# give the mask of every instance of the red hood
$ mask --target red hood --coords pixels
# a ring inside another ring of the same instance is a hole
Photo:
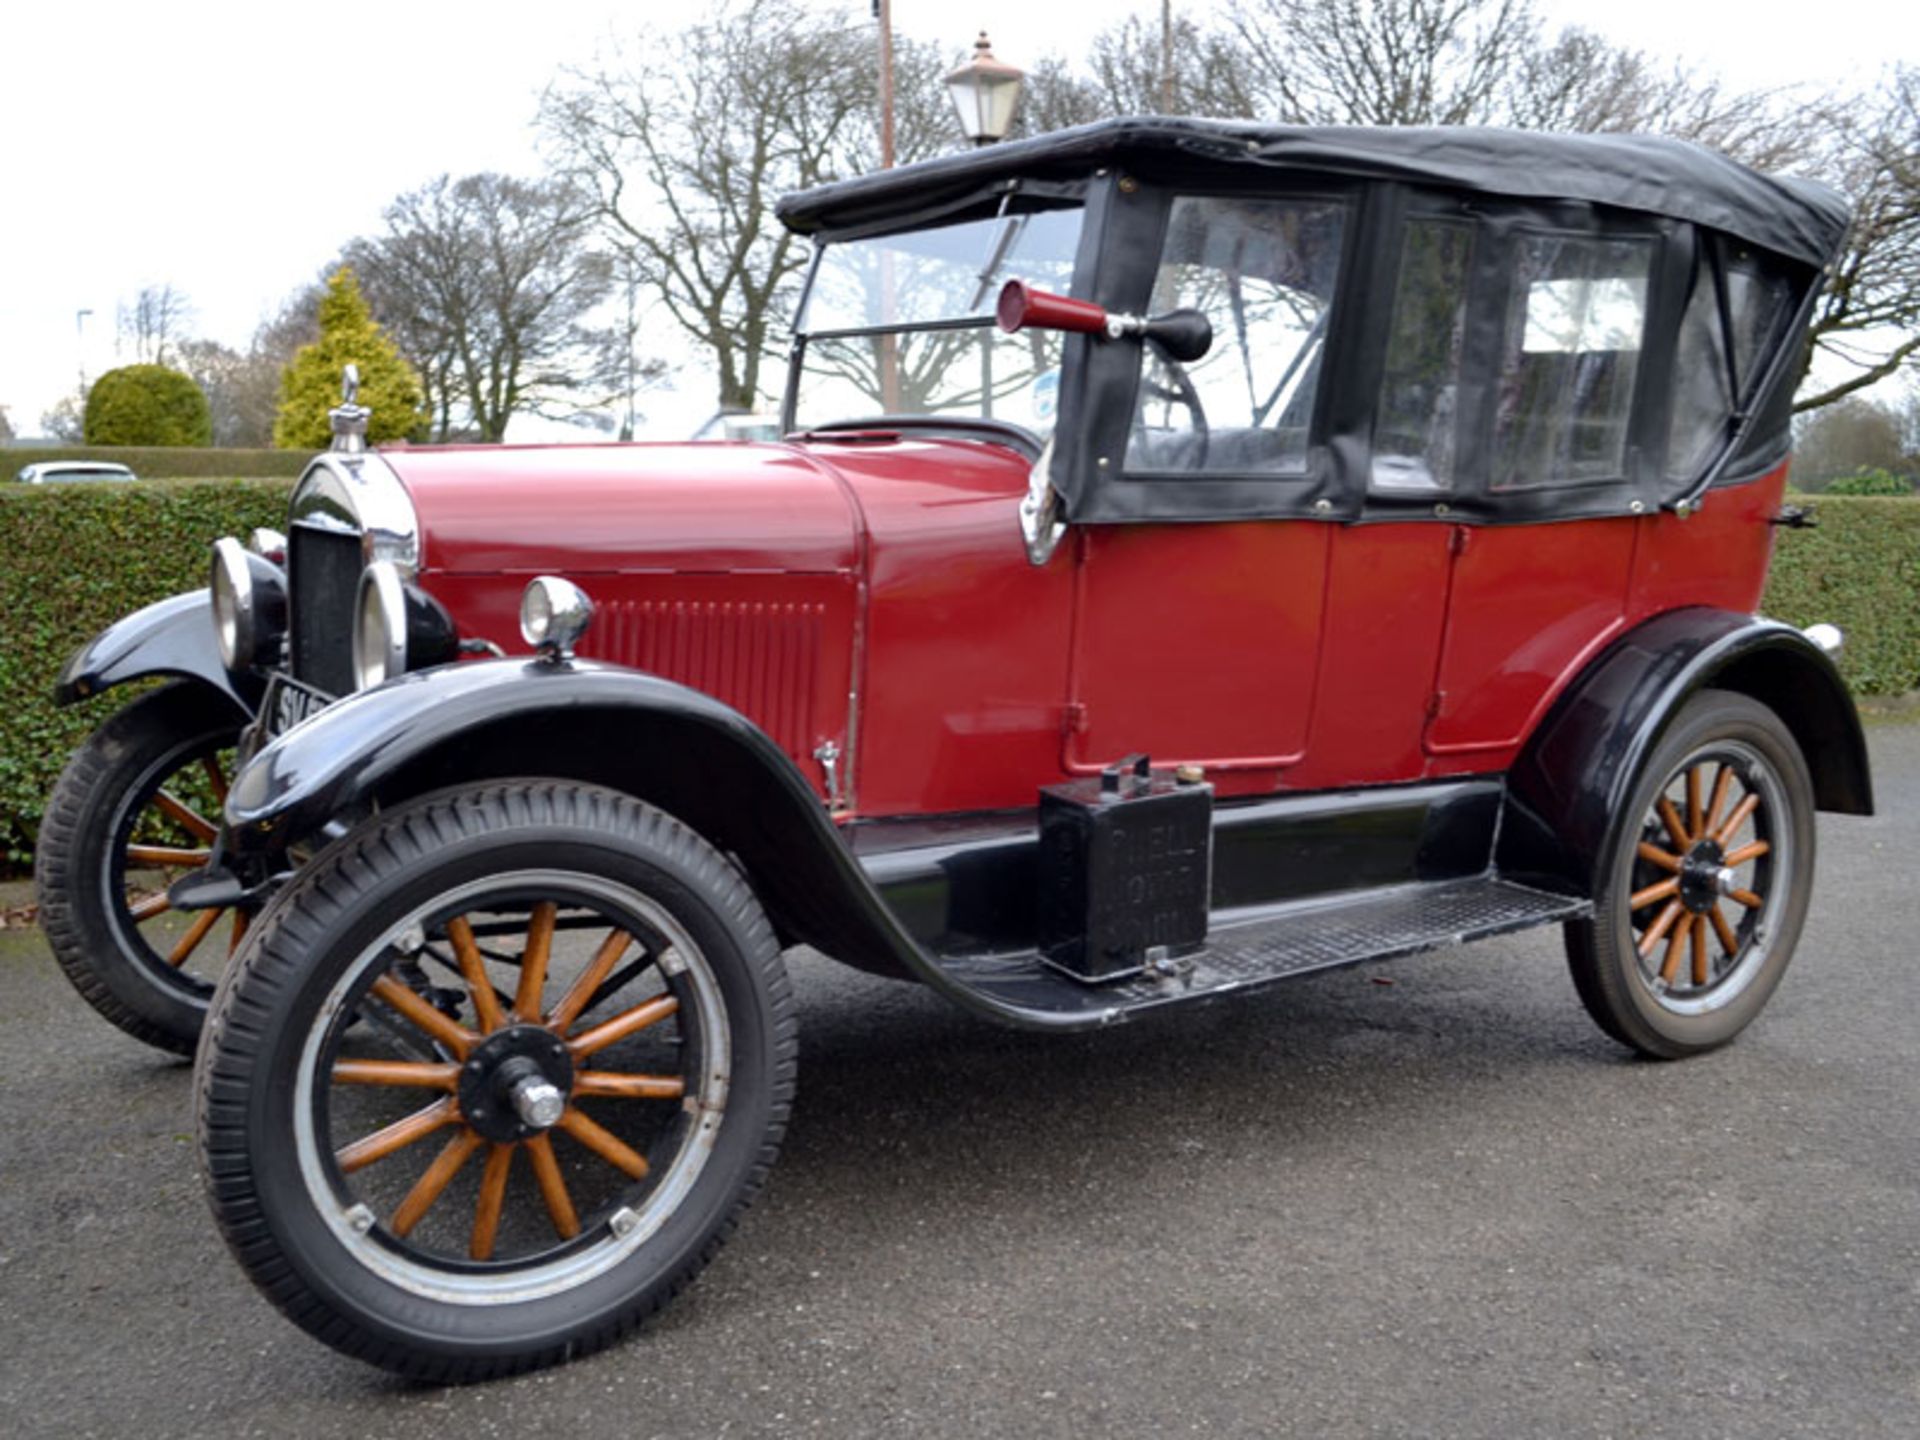
[[[615,444],[565,447],[507,446],[385,450],[381,454],[405,484],[418,515],[423,543],[423,569],[443,574],[562,571],[573,575],[620,571],[758,571],[848,573],[858,567],[860,519],[853,501],[833,469],[786,445],[704,444]]]

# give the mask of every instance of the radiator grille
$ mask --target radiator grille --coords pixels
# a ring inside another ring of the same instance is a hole
[[[714,696],[746,715],[797,761],[806,761],[819,741],[814,732],[826,606],[816,603],[617,601],[598,606],[583,651],[667,678]]]
[[[296,522],[289,537],[291,669],[294,677],[338,697],[352,692],[351,641],[358,584],[362,568],[362,550],[359,536]]]

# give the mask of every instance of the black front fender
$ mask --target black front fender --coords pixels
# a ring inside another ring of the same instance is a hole
[[[1721,688],[1745,694],[1772,708],[1796,738],[1809,766],[1819,809],[1871,815],[1873,802],[1865,740],[1850,692],[1830,658],[1796,629],[1781,623],[1718,610],[1692,607],[1657,616],[1624,635],[1593,661],[1551,708],[1509,773],[1509,805],[1497,849],[1502,874],[1592,893],[1641,767],[1683,705],[1702,688]]]
[[[236,847],[248,853],[276,850],[369,803],[390,804],[438,785],[485,773],[606,780],[620,772],[651,716],[714,738],[728,753],[778,782],[788,802],[816,812],[820,804],[785,755],[744,716],[706,695],[648,674],[591,662],[553,663],[518,659],[455,664],[412,673],[330,705],[267,746],[235,776],[225,806]],[[695,771],[697,751],[682,750],[673,757],[679,770]],[[700,774],[702,784],[725,787],[725,775]]]
[[[819,795],[781,748],[747,718],[712,697],[648,674],[600,663],[502,660],[460,663],[411,674],[335,703],[264,748],[234,779],[225,805],[231,846],[241,853],[276,851],[332,821],[449,786],[513,777],[575,780],[622,790],[673,814],[740,862],[781,934],[863,968],[923,981],[972,1011],[1013,1023],[1041,1026],[1088,1023],[997,1002],[953,981],[921,951],[843,842]]]
[[[113,623],[77,651],[63,669],[54,686],[54,702],[65,707],[128,681],[154,675],[171,675],[202,681],[225,693],[251,717],[257,714],[264,685],[256,676],[233,677],[221,661],[214,636],[210,592],[201,590],[173,596],[145,607]]]

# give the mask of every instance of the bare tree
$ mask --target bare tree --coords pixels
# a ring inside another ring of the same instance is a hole
[[[355,271],[373,313],[414,367],[421,382],[430,438],[439,443],[478,438],[456,420],[459,331],[473,305],[469,258],[472,246],[460,237],[465,225],[442,180],[398,199],[387,211],[388,235],[356,239],[344,246],[342,260]],[[395,219],[402,206],[411,212],[404,222]],[[403,241],[393,233],[402,226],[409,232]]]
[[[1029,66],[1012,132],[1016,136],[1042,134],[1104,119],[1124,112],[1116,108],[1095,80],[1076,70],[1068,61],[1057,55],[1046,55]]]
[[[299,349],[319,339],[317,314],[320,302],[326,292],[325,278],[337,266],[331,261],[313,279],[288,294],[275,314],[259,323],[251,340],[250,350],[281,365],[288,363]]]
[[[196,382],[208,400],[214,445],[222,447],[265,447],[271,445],[280,369],[286,357],[269,357],[256,349],[243,353],[208,338],[181,341],[175,352],[178,367]]]
[[[1228,25],[1240,43],[1251,82],[1267,117],[1296,123],[1401,125],[1490,123],[1496,116],[1514,71],[1537,40],[1538,25],[1528,0],[1235,0],[1228,12]]]
[[[1487,124],[1560,131],[1661,133],[1694,140],[1762,168],[1777,169],[1806,160],[1817,146],[1802,114],[1773,93],[1734,91],[1711,73],[1618,45],[1577,26],[1547,34],[1532,0],[1232,0],[1228,24],[1245,49],[1255,112],[1289,122],[1401,125]]]
[[[1532,0],[1230,0],[1226,23],[1243,48],[1256,111],[1274,119],[1304,123],[1501,124],[1548,130],[1659,133],[1695,141],[1763,169],[1804,173],[1839,187],[1856,205],[1855,225],[1816,310],[1802,377],[1819,356],[1846,373],[1800,396],[1796,409],[1815,410],[1877,383],[1920,358],[1920,69],[1901,68],[1873,94],[1808,98],[1791,92],[1740,92],[1707,73],[1613,44],[1578,27],[1545,35]],[[1124,25],[1102,39],[1119,45]]]
[[[77,390],[64,396],[40,416],[40,429],[45,436],[64,443],[80,443],[84,436],[85,392]]]
[[[1796,427],[1794,482],[1799,488],[1818,491],[1837,477],[1864,470],[1883,469],[1899,473],[1905,466],[1901,415],[1893,407],[1857,396],[1849,396],[1806,416]]]
[[[1170,16],[1150,21],[1136,14],[1094,36],[1087,67],[1106,113],[1116,115],[1147,114],[1200,115],[1229,118],[1249,118],[1258,113],[1258,100],[1249,85],[1245,50],[1233,35],[1201,26],[1187,16]]]
[[[540,122],[557,163],[595,198],[597,214],[627,252],[651,300],[714,357],[721,405],[751,409],[762,392],[761,369],[810,249],[776,222],[772,206],[779,194],[871,168],[874,107],[870,27],[810,10],[796,0],[733,0],[714,18],[670,36],[654,30],[594,68],[570,72],[544,98]],[[918,145],[910,125],[902,127],[905,154]],[[912,46],[896,51],[896,65],[912,66]]]
[[[515,413],[537,413],[566,420],[604,409],[613,388],[614,338],[588,322],[612,286],[612,260],[591,244],[598,209],[590,195],[565,181],[528,181],[486,172],[457,179],[445,175],[397,199],[386,211],[386,233],[350,243],[344,256],[364,282],[371,306],[423,376],[438,438],[446,439],[458,416],[470,422],[479,440],[498,442]]]
[[[721,406],[752,409],[767,389],[761,381],[793,305],[810,247],[778,224],[771,212],[779,194],[875,169],[879,155],[874,29],[856,18],[821,14],[796,0],[730,0],[717,17],[677,33],[645,32],[632,47],[567,76],[546,95],[540,120],[555,161],[597,197],[600,218],[651,302],[714,358]],[[895,35],[895,151],[901,164],[951,150],[962,143],[942,80],[959,54]],[[1111,42],[1110,85],[1072,74],[1060,59],[1044,59],[1031,70],[1015,133],[1036,133],[1092,120],[1125,107],[1110,92],[1135,84],[1134,35]],[[1193,69],[1183,55],[1183,94],[1198,94],[1226,70],[1226,45],[1187,26],[1210,70]]]
[[[191,320],[192,307],[185,294],[167,285],[142,287],[131,306],[123,303],[118,307],[117,326],[120,339],[130,347],[136,362],[166,365],[170,358],[170,347],[177,346]]]
[[[1807,363],[1822,354],[1852,373],[1796,400],[1796,409],[1806,411],[1833,404],[1906,368],[1911,374],[1920,364],[1920,68],[1901,67],[1868,101],[1822,106],[1834,137],[1827,166],[1815,173],[1853,198],[1856,213],[1846,248],[1830,275],[1812,326]]]
[[[1690,66],[1663,61],[1645,51],[1619,47],[1589,31],[1572,26],[1527,48],[1520,56],[1492,119],[1521,128],[1576,132],[1630,132],[1664,134],[1695,141],[1761,169],[1778,170],[1805,163],[1818,147],[1819,132],[1783,94],[1732,90],[1717,77]]]
[[[315,317],[324,287],[318,279],[293,291],[276,314],[260,323],[244,352],[209,338],[180,339],[171,350],[173,362],[199,386],[208,400],[214,445],[222,447],[264,447],[271,446],[282,372],[297,350],[319,337]]]
[[[1708,73],[1571,28],[1547,33],[1533,0],[1226,0],[1221,23],[1199,22],[1164,9],[1159,20],[1125,19],[1093,37],[1084,58],[1045,57],[1031,66],[1016,133],[1034,134],[1117,115],[1174,111],[1292,123],[1499,124],[1538,129],[1662,133],[1699,142],[1766,170],[1799,170],[1843,187],[1860,209],[1854,237],[1815,319],[1814,348],[1855,372],[1802,401],[1803,408],[1831,403],[1920,357],[1920,81],[1903,69],[1872,104],[1806,99],[1789,92],[1739,92]],[[722,405],[751,407],[808,251],[771,218],[779,193],[872,169],[877,157],[871,26],[810,10],[799,0],[730,0],[718,17],[671,36],[651,31],[626,55],[569,75],[545,97],[541,120],[555,159],[595,196],[599,216],[654,304],[715,357]],[[938,79],[955,57],[896,40],[901,159],[952,149],[956,139]]]

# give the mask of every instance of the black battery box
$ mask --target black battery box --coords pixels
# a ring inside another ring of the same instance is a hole
[[[1039,921],[1040,953],[1047,963],[1081,980],[1102,981],[1140,973],[1147,965],[1194,951],[1206,941],[1210,897],[1213,791],[1197,771],[1154,771],[1146,756],[1130,756],[1095,777],[1040,789]]]

